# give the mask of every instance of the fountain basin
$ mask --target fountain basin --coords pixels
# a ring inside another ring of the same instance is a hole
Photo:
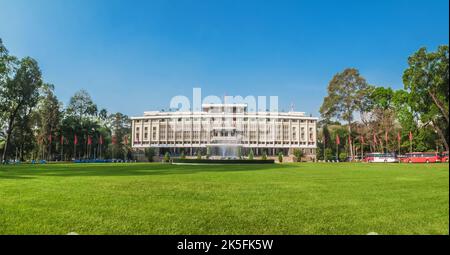
[[[255,160],[235,159],[185,159],[173,159],[172,163],[175,164],[221,164],[219,165],[226,164],[274,164],[274,160]]]

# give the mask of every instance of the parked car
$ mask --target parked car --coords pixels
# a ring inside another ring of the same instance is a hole
[[[404,158],[401,160],[406,163],[434,163],[441,162],[441,158],[438,152],[414,152],[412,153],[406,153]]]
[[[367,153],[364,158],[363,161],[369,163],[395,163],[399,162],[395,154],[396,153]]]
[[[449,161],[449,153],[450,152],[446,151],[442,153],[441,158],[441,162],[444,162],[448,163]]]

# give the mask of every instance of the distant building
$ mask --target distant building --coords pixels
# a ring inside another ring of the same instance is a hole
[[[247,112],[247,104],[202,104],[202,111],[196,112],[170,112],[156,111],[144,112],[143,117],[132,117],[132,146],[137,150],[151,147],[156,148],[159,154],[163,154],[167,151],[178,156],[183,150],[186,155],[195,155],[199,149],[204,156],[209,150],[210,155],[228,156],[227,148],[237,147],[246,156],[251,148],[256,156],[261,155],[265,152],[268,156],[275,155],[282,151],[284,155],[292,155],[295,148],[303,150],[304,156],[315,159],[317,145],[316,140],[317,136],[316,127],[318,118],[305,116],[304,112]]]

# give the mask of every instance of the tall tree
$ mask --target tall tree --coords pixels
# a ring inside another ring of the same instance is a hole
[[[71,98],[69,103],[67,107],[67,113],[69,114],[78,116],[81,121],[85,116],[93,116],[97,114],[97,106],[93,101],[91,97],[88,93],[88,92],[84,90],[81,90],[77,92]]]
[[[130,120],[128,116],[121,113],[110,114],[110,119],[112,134],[112,139],[113,143],[111,146],[113,157],[118,158],[123,158],[127,157],[127,155],[130,149],[131,144],[131,140],[129,136],[131,129]]]
[[[37,104],[39,97],[39,89],[42,85],[41,72],[36,61],[32,58],[26,57],[21,60],[17,69],[12,79],[7,78],[4,86],[0,92],[0,96],[2,111],[6,116],[7,123],[6,130],[6,138],[2,156],[2,160],[4,162],[12,134],[16,125],[15,121],[19,114],[28,108],[32,108]]]
[[[364,78],[360,75],[358,70],[353,68],[349,68],[340,73],[336,74],[330,82],[328,86],[328,94],[324,99],[323,103],[320,109],[320,112],[323,117],[328,119],[334,117],[341,120],[347,121],[348,125],[348,134],[352,134],[352,123],[354,119],[354,113],[357,111],[363,111],[368,94],[369,86]],[[350,143],[349,147],[350,157],[354,158],[353,147]]]
[[[47,152],[48,160],[52,159],[52,152],[55,152],[51,149],[53,148],[52,141],[56,141],[56,134],[60,135],[61,108],[61,104],[54,93],[54,86],[50,84],[44,84],[42,91],[42,96],[39,103],[38,108],[39,120],[38,118],[39,136],[41,141],[44,146],[40,148]],[[51,137],[53,139],[48,139]]]
[[[449,123],[449,50],[448,45],[440,46],[436,52],[428,52],[426,48],[421,48],[408,59],[409,66],[405,71],[403,75],[403,81],[405,88],[410,91],[410,102],[411,106],[420,116],[422,122],[430,124],[439,135],[447,151],[449,148],[449,137],[448,133]]]
[[[14,69],[16,62],[16,57],[10,56],[7,49],[4,45],[0,37],[0,96],[2,91],[6,89],[6,84],[9,79],[11,79],[12,73]],[[0,98],[0,151],[3,151],[5,145],[6,135],[6,109],[3,104],[4,99]]]

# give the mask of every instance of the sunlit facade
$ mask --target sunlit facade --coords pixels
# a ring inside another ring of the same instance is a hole
[[[241,147],[243,156],[247,154],[251,148],[256,156],[266,153],[268,155],[277,155],[280,151],[285,155],[291,155],[296,147],[303,150],[304,155],[314,160],[317,146],[317,134],[316,127],[318,118],[305,116],[305,112],[247,112],[247,104],[203,104],[200,112],[170,112],[156,111],[144,112],[144,116],[132,118],[132,146],[136,149],[142,149],[151,147],[157,148],[160,154],[167,151],[176,155],[182,151],[189,155],[195,155],[198,149],[205,153],[207,147],[213,148],[232,145]]]

